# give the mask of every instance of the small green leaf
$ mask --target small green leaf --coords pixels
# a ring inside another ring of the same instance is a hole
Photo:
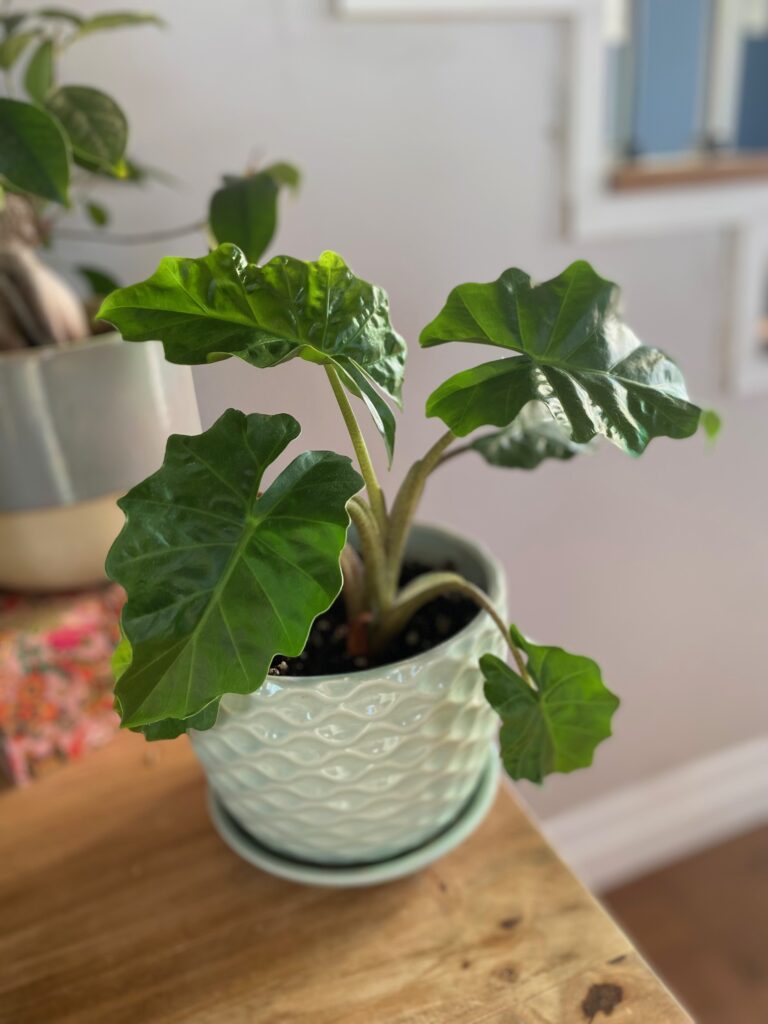
[[[701,426],[709,442],[714,442],[717,438],[722,428],[722,422],[721,418],[717,412],[713,410],[703,410],[701,417]]]
[[[342,586],[339,562],[349,523],[346,503],[363,485],[348,458],[329,452],[309,451],[297,457],[262,494],[262,475],[300,431],[298,423],[289,415],[249,415],[230,410],[200,436],[173,435],[169,440],[163,467],[119,500],[127,521],[108,555],[107,572],[128,591],[121,624],[131,649],[131,660],[116,684],[116,695],[124,725],[133,728],[164,722],[163,733],[206,711],[225,692],[250,693],[262,684],[274,654],[298,655],[304,647],[313,619],[330,606]]]
[[[97,227],[105,227],[109,222],[110,217],[109,212],[103,205],[90,200],[85,204],[84,208],[89,218]]]
[[[298,168],[286,162],[277,162],[264,169],[263,173],[269,174],[278,185],[287,187],[295,191],[300,187],[301,181],[301,174]]]
[[[536,688],[532,689],[511,667],[493,655],[484,655],[479,662],[484,678],[486,699],[502,719],[500,742],[502,758],[508,774],[514,779],[526,779],[539,784],[546,775],[555,772],[566,773],[591,765],[596,746],[611,735],[611,718],[619,704],[618,698],[604,686],[598,664],[588,658],[572,654],[558,647],[539,646],[528,641],[513,625],[510,630],[514,641],[527,656],[527,670]]]
[[[76,38],[83,37],[101,31],[127,27],[134,27],[151,24],[162,28],[166,23],[159,17],[151,13],[133,12],[109,12],[81,20]]]
[[[20,33],[8,35],[0,44],[0,69],[7,71],[11,69],[22,55],[32,41],[36,39],[39,34],[38,30],[31,30]]]
[[[0,102],[0,172],[14,188],[64,204],[68,203],[69,169],[69,154],[66,140],[56,122],[44,111],[28,103],[2,98]]]
[[[6,38],[12,34],[30,15],[26,12],[22,13],[17,13],[6,15],[0,15],[0,25],[3,29]]]
[[[28,95],[37,103],[43,103],[52,89],[54,82],[53,60],[54,48],[52,40],[44,39],[32,55],[26,69],[24,77],[24,86]]]
[[[77,268],[78,272],[86,281],[90,285],[92,295],[102,299],[121,286],[114,277],[98,268],[94,268],[89,266],[81,266]]]
[[[98,90],[84,86],[62,86],[47,99],[47,108],[57,118],[69,137],[74,154],[96,164],[116,171],[126,148],[128,132],[127,121],[121,109],[109,96]]]
[[[497,281],[486,284],[463,284],[452,291],[443,310],[423,331],[419,342],[426,347],[456,341],[482,344],[519,353],[454,375],[428,397],[427,415],[439,417],[460,437],[483,425],[507,427],[530,400],[541,400],[574,442],[585,443],[599,433],[627,452],[640,455],[652,438],[663,436],[678,438],[690,437],[698,427],[701,410],[689,401],[682,374],[675,363],[658,350],[642,345],[618,316],[619,288],[598,276],[588,264],[580,260],[554,279],[533,288],[529,276],[517,269],[506,270]]]
[[[256,263],[268,246],[275,232],[277,223],[277,197],[280,189],[271,175],[261,172],[232,182],[217,190],[211,198],[209,210],[209,225],[215,241],[219,243],[232,242],[242,250],[249,262]]]
[[[406,345],[390,324],[388,298],[383,290],[354,276],[341,257],[328,251],[316,262],[305,262],[283,256],[275,257],[262,267],[247,264],[241,250],[228,243],[199,259],[165,258],[154,275],[146,281],[111,294],[98,315],[113,324],[129,342],[160,338],[168,361],[195,365],[234,355],[258,367],[272,367],[296,357],[337,367],[347,388],[365,401],[390,450],[394,439],[394,419],[376,388],[400,404]]]
[[[525,406],[509,426],[499,431],[481,436],[471,443],[470,447],[479,453],[491,465],[508,468],[534,469],[547,459],[568,460],[580,453],[587,451],[590,446],[574,443],[541,402],[530,402]]]

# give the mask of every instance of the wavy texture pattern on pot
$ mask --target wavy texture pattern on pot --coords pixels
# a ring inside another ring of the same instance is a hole
[[[262,844],[295,858],[329,865],[382,860],[418,846],[450,824],[457,817],[477,786],[498,721],[484,699],[478,659],[484,653],[504,654],[504,642],[488,616],[482,612],[452,639],[407,661],[346,676],[270,677],[251,695],[229,695],[222,700],[217,725],[210,731],[191,734],[193,746],[218,796],[237,821]],[[436,567],[449,562],[486,590],[503,612],[505,595],[502,569],[482,548],[441,528],[416,526],[409,542],[408,554]]]

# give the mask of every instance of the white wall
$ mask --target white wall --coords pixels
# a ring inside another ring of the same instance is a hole
[[[534,474],[505,473],[466,458],[436,475],[424,504],[424,517],[477,533],[503,557],[509,569],[512,615],[527,633],[599,659],[607,681],[623,698],[614,740],[600,749],[593,770],[551,780],[531,800],[544,815],[766,731],[768,711],[764,645],[768,602],[768,398],[731,400],[717,390],[726,301],[727,239],[713,232],[574,246],[558,236],[564,41],[556,22],[361,23],[337,20],[324,0],[158,0],[153,7],[171,23],[165,33],[147,29],[93,38],[73,54],[69,80],[101,84],[123,101],[132,118],[134,153],[179,175],[184,188],[117,197],[116,229],[135,230],[185,222],[200,214],[219,172],[240,169],[255,154],[292,159],[304,169],[305,185],[298,200],[286,203],[278,249],[312,259],[324,248],[337,248],[359,273],[389,289],[396,325],[413,343],[394,482],[440,429],[421,417],[425,395],[449,373],[477,358],[478,352],[415,349],[417,330],[435,314],[453,283],[489,279],[514,264],[542,279],[581,255],[624,286],[628,317],[642,338],[680,358],[695,396],[722,409],[727,427],[714,452],[699,437],[684,443],[657,440],[639,462],[607,448],[592,458],[544,467]],[[304,364],[258,373],[233,362],[202,369],[195,375],[205,424],[227,407],[296,413],[312,446],[346,446],[321,375]],[[147,275],[164,252],[199,254],[200,239],[113,251],[104,246],[80,245],[70,251],[118,268],[125,282]],[[88,0],[77,7],[90,10],[127,5]]]

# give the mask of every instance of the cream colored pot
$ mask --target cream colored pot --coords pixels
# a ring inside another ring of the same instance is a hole
[[[457,819],[478,786],[499,721],[485,700],[478,660],[483,653],[504,654],[504,641],[486,613],[481,613],[455,637],[410,660],[346,676],[269,677],[255,694],[225,696],[214,729],[191,734],[192,743],[216,796],[239,825],[265,847],[290,857],[319,864],[340,865],[381,861],[423,844]],[[412,533],[408,554],[432,566],[452,563],[471,580],[484,588],[503,613],[506,600],[501,566],[480,546],[440,528],[419,526]]]
[[[190,368],[165,363],[160,343],[126,344],[115,334],[107,334],[68,346],[30,349],[0,355],[0,589],[49,591],[76,588],[96,583],[104,578],[103,563],[109,546],[122,525],[122,516],[114,505],[117,497],[161,465],[167,437],[172,432],[195,433],[200,427]]]

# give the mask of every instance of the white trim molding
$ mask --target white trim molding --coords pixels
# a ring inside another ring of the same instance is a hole
[[[690,763],[637,784],[625,787],[541,822],[543,830],[561,856],[591,889],[600,892],[666,865],[768,821],[768,738],[758,738]]]

